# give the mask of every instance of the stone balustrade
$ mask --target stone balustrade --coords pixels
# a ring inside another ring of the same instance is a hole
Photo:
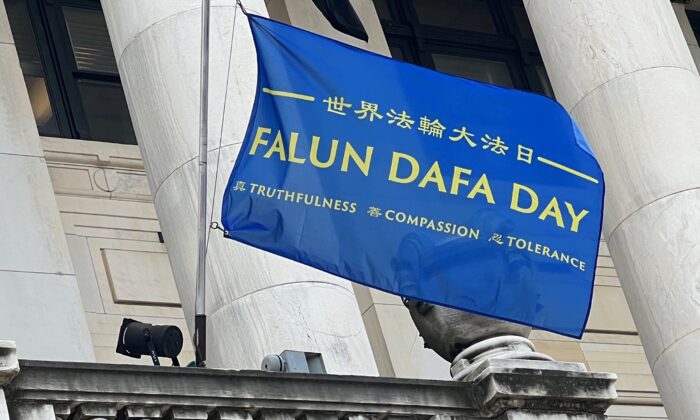
[[[0,401],[0,420],[168,419],[173,420],[294,420],[419,418],[502,419],[605,419],[604,412],[616,398],[613,374],[587,372],[582,364],[516,360],[489,360],[481,365],[462,382],[434,381],[372,377],[277,373],[208,369],[36,361],[19,361],[19,374],[5,383],[0,382],[0,391],[4,391],[6,402]]]

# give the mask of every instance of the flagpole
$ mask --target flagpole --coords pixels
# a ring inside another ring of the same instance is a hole
[[[210,0],[202,0],[201,9],[201,61],[200,84],[199,153],[199,190],[198,251],[196,282],[195,309],[195,324],[194,341],[197,367],[206,367],[206,314],[205,310],[206,258],[206,247],[208,230],[207,217],[207,177],[208,127],[209,42]]]

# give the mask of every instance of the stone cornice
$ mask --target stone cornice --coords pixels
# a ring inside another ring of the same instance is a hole
[[[287,413],[289,418],[311,417],[319,413],[332,413],[332,417],[339,418],[356,415],[383,417],[387,415],[419,417],[448,416],[467,418],[493,418],[513,410],[545,411],[549,413],[586,414],[599,419],[616,397],[614,386],[616,375],[584,372],[577,365],[551,362],[501,361],[488,362],[470,382],[433,381],[371,377],[275,373],[256,371],[233,371],[229,370],[29,361],[20,361],[21,373],[5,389],[9,407],[49,407],[61,418],[84,412],[104,413],[99,417],[112,418],[121,410],[150,410],[175,418],[172,410],[199,411],[203,418],[216,418],[217,413],[230,410],[266,417],[265,413]]]
[[[72,164],[108,168],[144,171],[144,166],[138,146],[134,145],[126,145],[93,141],[46,137],[42,137],[41,142],[45,157],[47,162],[52,163]]]

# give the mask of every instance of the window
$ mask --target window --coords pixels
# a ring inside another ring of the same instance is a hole
[[[395,58],[447,73],[492,84],[542,93],[549,96],[553,95],[522,0],[374,0],[392,55]]]
[[[98,0],[4,0],[17,50],[37,125],[41,135],[129,144],[137,144],[117,68],[104,17]]]
[[[686,13],[690,24],[694,34],[696,38],[696,40],[700,40],[700,11],[686,9]]]

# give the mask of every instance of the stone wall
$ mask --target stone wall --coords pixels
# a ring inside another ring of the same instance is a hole
[[[176,324],[189,336],[167,257],[167,251],[158,234],[160,230],[137,147],[75,140],[43,138],[42,143],[89,324],[97,361],[112,363],[138,362],[115,354],[116,334],[123,317],[131,317],[147,322]],[[617,385],[620,398],[609,414],[623,418],[665,418],[661,402],[606,245],[603,242],[598,263],[594,304],[587,331],[581,342],[538,331],[533,332],[532,337],[539,350],[558,360],[584,362],[589,369],[617,372],[619,379]],[[448,378],[448,365],[429,350],[423,349],[423,344],[399,298],[355,285],[355,291],[381,375],[409,378]],[[193,360],[190,342],[186,340],[182,361]],[[698,41],[693,44],[680,14],[681,23],[693,53]],[[140,363],[151,363],[146,358]]]
[[[412,380],[361,376],[321,375],[192,368],[121,366],[98,364],[21,361],[14,359],[11,373],[0,371],[0,420],[8,420],[8,410],[13,420],[154,419],[183,420],[367,420],[374,419],[473,420],[482,419],[515,420],[605,420],[604,412],[616,397],[613,374],[584,372],[581,364],[534,361],[491,360],[482,364],[464,382]],[[0,367],[7,349],[0,341]],[[6,403],[1,399],[4,392]]]
[[[127,317],[154,324],[173,324],[181,328],[185,337],[189,335],[168,258],[166,246],[162,241],[159,226],[139,151],[137,146],[67,139],[42,138],[42,144],[73,262],[95,352],[96,361],[104,363],[132,363],[151,364],[150,358],[132,359],[115,353],[118,332],[123,318]],[[186,339],[180,358],[182,364],[194,360],[191,341]]]

